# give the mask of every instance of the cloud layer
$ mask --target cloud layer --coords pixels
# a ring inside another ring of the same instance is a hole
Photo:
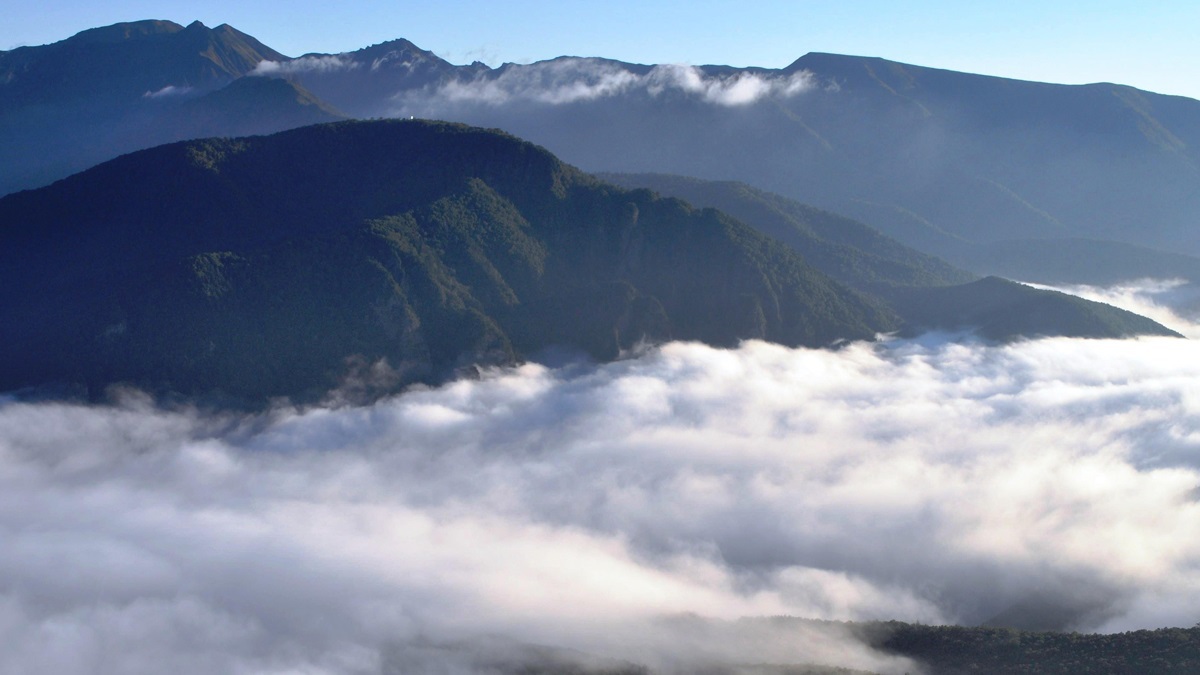
[[[526,65],[512,65],[468,79],[451,80],[432,88],[398,94],[395,100],[400,112],[421,111],[430,106],[472,104],[494,106],[522,103],[558,105],[638,93],[654,97],[673,94],[686,96],[711,104],[726,106],[743,106],[768,98],[784,98],[797,95],[812,86],[812,76],[807,71],[786,75],[743,71],[727,75],[707,74],[698,67],[672,64],[655,66],[642,74],[615,62],[592,58],[563,58]]]
[[[991,619],[1109,631],[1196,623],[1200,580],[1200,345],[1174,338],[1127,341],[1042,340],[999,346],[952,344],[930,335],[920,340],[847,347],[839,351],[793,350],[753,341],[734,351],[676,342],[617,364],[553,368],[531,365],[402,395],[369,407],[282,409],[252,417],[157,408],[133,394],[110,406],[0,402],[0,644],[0,672],[313,672],[317,673],[496,672],[497,665],[531,658],[530,643],[686,673],[700,661],[817,662],[887,672],[913,671],[915,665],[871,652],[838,635],[778,632],[736,618],[767,615],[976,623]]]
[[[312,73],[326,73],[358,69],[360,64],[343,55],[307,55],[286,61],[278,61],[264,60],[257,63],[255,67],[249,74],[256,76],[282,76]]]
[[[1146,316],[1176,331],[1190,339],[1200,339],[1200,288],[1182,279],[1139,279],[1108,287],[1083,285],[1053,286],[1028,284],[1040,288],[1050,288],[1091,300],[1112,305]]]

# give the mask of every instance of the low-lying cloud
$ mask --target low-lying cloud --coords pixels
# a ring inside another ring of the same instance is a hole
[[[732,351],[676,342],[612,365],[553,368],[530,365],[406,394],[366,407],[279,409],[253,416],[160,409],[133,394],[109,406],[0,401],[0,643],[0,672],[252,672],[393,673],[501,672],[527,659],[565,659],[585,669],[638,663],[659,672],[693,672],[700,663],[825,663],[880,672],[916,672],[917,665],[863,648],[832,625],[800,628],[737,619],[781,615],[829,619],[1016,624],[1110,631],[1197,623],[1200,602],[1200,344],[1168,337],[1125,341],[1048,339],[999,346],[956,344],[929,335],[919,340],[850,345],[838,351],[790,349],[754,341]]]
[[[360,67],[359,63],[344,55],[309,55],[285,61],[278,61],[264,60],[257,63],[255,67],[249,74],[256,76],[283,76],[296,74],[323,73],[335,72],[356,69]]]
[[[1190,339],[1200,340],[1200,288],[1184,279],[1137,279],[1111,286],[1069,285],[1065,286],[1052,286],[1036,284],[1028,284],[1036,287],[1057,290],[1098,302],[1109,304],[1148,317],[1176,331]]]
[[[192,92],[192,88],[188,86],[182,86],[168,85],[154,91],[147,91],[143,94],[143,98],[149,98],[153,99],[175,97],[184,96]]]
[[[787,75],[764,72],[740,71],[726,75],[706,73],[698,67],[683,65],[657,65],[642,74],[619,63],[591,58],[562,58],[525,65],[512,65],[468,79],[456,79],[425,89],[398,93],[395,100],[400,112],[440,105],[465,103],[494,106],[522,103],[558,105],[638,93],[655,97],[671,94],[688,96],[707,103],[725,106],[747,105],[768,98],[784,98],[796,95],[812,87],[812,75],[806,71]]]

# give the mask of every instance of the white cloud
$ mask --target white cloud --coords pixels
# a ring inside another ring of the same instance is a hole
[[[112,407],[0,401],[0,643],[0,672],[455,672],[486,672],[500,662],[532,658],[518,643],[549,645],[686,673],[700,660],[812,661],[885,672],[913,670],[913,664],[871,652],[827,626],[797,632],[737,618],[786,614],[818,618],[980,622],[1005,612],[1061,619],[1080,628],[1110,630],[1195,624],[1200,603],[1200,503],[1200,345],[1176,338],[1121,341],[1051,339],[996,346],[945,343],[928,338],[823,351],[749,343],[734,351],[676,342],[617,364],[558,370],[532,365],[409,393],[366,407],[279,409],[255,417],[158,410],[135,395]]]
[[[156,98],[173,97],[185,95],[191,92],[192,88],[188,86],[182,86],[178,87],[173,85],[168,85],[156,91],[146,91],[143,95],[144,98]]]
[[[256,76],[282,76],[294,74],[317,73],[324,73],[355,69],[361,67],[359,63],[342,55],[315,55],[301,57],[285,61],[276,61],[264,60],[259,62],[249,74]]]
[[[654,67],[645,79],[647,89],[653,96],[673,88],[685,92],[699,95],[707,102],[728,106],[746,105],[767,97],[788,98],[806,90],[813,85],[812,74],[806,71],[801,71],[788,76],[775,76],[743,71],[730,76],[707,76],[697,67],[681,65],[660,65]]]
[[[640,92],[656,97],[669,93],[684,94],[712,104],[727,106],[747,105],[769,97],[791,97],[812,86],[812,74],[801,72],[786,76],[763,73],[740,72],[729,75],[707,75],[699,68],[683,65],[657,65],[643,75],[615,62],[591,58],[563,58],[526,65],[511,64],[504,69],[482,74],[472,79],[454,80],[439,85],[433,89],[401,92],[395,97],[401,113],[412,109],[424,113],[443,105],[477,104],[499,106],[521,102],[554,105],[599,99]]]
[[[1139,279],[1107,287],[1083,285],[1051,286],[1035,284],[1028,284],[1040,288],[1048,288],[1119,307],[1150,318],[1192,339],[1200,339],[1200,289],[1183,279]]]

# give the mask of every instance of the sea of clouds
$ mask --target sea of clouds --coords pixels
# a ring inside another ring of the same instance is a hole
[[[728,351],[685,342],[663,345],[614,364],[510,367],[436,388],[415,389],[366,407],[277,408],[254,415],[162,408],[132,392],[105,406],[0,401],[0,645],[0,673],[493,673],[529,659],[566,659],[583,670],[627,662],[669,673],[693,672],[699,664],[811,662],[883,672],[917,672],[917,664],[869,650],[833,625],[791,628],[736,621],[740,618],[782,615],[827,619],[1009,624],[1105,631],[1194,625],[1200,615],[1200,343],[1181,339],[1096,340],[1046,339],[998,345],[933,335],[829,350],[791,349],[756,341]],[[1171,285],[1144,284],[1108,293],[1149,309]],[[1172,312],[1173,327],[1191,335],[1196,326]]]

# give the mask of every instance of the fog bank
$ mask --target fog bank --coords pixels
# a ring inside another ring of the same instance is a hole
[[[882,672],[915,672],[914,664],[870,651],[841,636],[749,630],[739,617],[783,615],[844,620],[891,619],[1111,631],[1197,623],[1199,601],[1200,345],[1179,339],[1103,340],[1048,339],[997,346],[925,338],[835,350],[790,349],[752,341],[733,351],[675,342],[615,364],[550,368],[532,364],[398,396],[367,407],[279,409],[255,417],[160,409],[133,393],[107,406],[0,401],[0,643],[0,672],[311,672],[315,673],[500,672],[535,646],[598,669],[631,662],[662,672],[690,672],[700,663],[818,662]]]

